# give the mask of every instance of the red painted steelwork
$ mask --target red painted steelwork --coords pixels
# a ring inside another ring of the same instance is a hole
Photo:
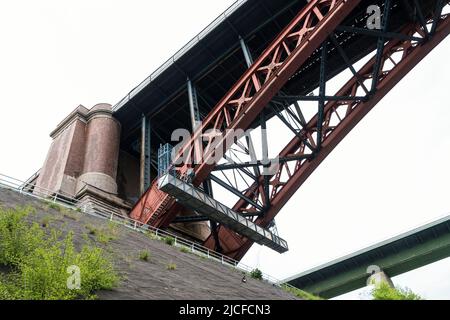
[[[271,179],[272,192],[271,197],[271,208],[264,217],[256,220],[257,225],[265,227],[269,224],[298,189],[322,162],[345,137],[394,86],[404,77],[444,39],[450,32],[450,18],[447,14],[440,17],[436,32],[431,39],[422,44],[412,41],[391,40],[385,47],[379,76],[379,80],[376,93],[369,97],[367,101],[328,102],[325,107],[325,114],[323,124],[324,136],[321,150],[313,160],[304,160],[296,162],[293,169],[286,164],[280,166],[279,171]],[[250,248],[253,243],[224,227],[220,227],[219,234],[220,242],[225,254],[237,260],[241,259]],[[305,150],[304,142],[295,137],[280,154],[280,158],[291,156],[297,156],[303,154]],[[356,96],[360,85],[354,76],[335,96]],[[303,133],[308,139],[311,144],[316,145],[313,137],[317,130],[317,114],[309,123]],[[371,79],[376,59],[372,58],[359,72],[363,80]],[[423,29],[416,25],[410,25],[403,30],[403,34],[412,35],[417,33],[424,37]],[[264,183],[261,177],[259,184],[254,184],[247,193],[246,197],[253,197]],[[238,212],[246,211],[248,204],[240,200],[233,209]],[[204,245],[210,248],[215,248],[215,241],[211,235]],[[287,176],[286,180],[280,179],[283,175]]]
[[[200,185],[212,171],[216,164],[212,161],[217,150],[228,150],[233,141],[229,137],[233,130],[246,130],[254,121],[262,110],[272,99],[289,79],[339,24],[358,4],[361,0],[313,0],[308,3],[288,26],[284,29],[273,43],[268,47],[257,61],[252,65],[231,90],[218,104],[203,122],[201,127],[194,133],[189,143],[185,144],[178,154],[178,158],[188,154],[183,167],[179,168],[179,174],[184,175],[195,158],[200,164],[194,168],[196,176],[195,185]],[[179,211],[179,206],[167,194],[159,200],[159,205],[154,203],[148,193],[156,193],[153,189],[157,188],[157,184],[153,184],[152,188],[142,197],[133,209],[131,214],[146,223],[152,219],[152,215],[158,211],[159,216],[151,224],[156,227],[167,227],[173,220]],[[210,129],[223,133],[220,138],[210,139],[206,144],[204,156],[199,155],[198,144]]]

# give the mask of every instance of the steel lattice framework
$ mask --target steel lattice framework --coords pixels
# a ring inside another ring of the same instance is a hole
[[[391,0],[384,1],[381,30],[371,30],[353,25],[340,25],[358,4],[360,0],[316,0],[309,3],[250,67],[224,98],[217,105],[193,134],[190,141],[179,150],[175,161],[183,159],[177,169],[180,176],[186,175],[189,169],[193,169],[194,175],[193,184],[211,193],[211,181],[229,192],[239,199],[231,208],[264,228],[271,227],[276,216],[298,189],[338,144],[391,89],[450,33],[450,17],[442,12],[448,1],[437,0],[432,14],[428,16],[423,15],[418,4],[414,1],[417,21],[405,26],[399,33],[388,32],[389,16],[394,7]],[[156,180],[133,210],[131,216],[156,227],[166,227],[174,221],[182,209],[175,199],[158,190]],[[237,130],[244,130],[257,127],[267,129],[267,118],[274,116],[295,135],[278,154],[279,165],[268,174],[268,163],[267,136],[261,134],[262,156],[257,158],[252,135],[233,136]],[[318,94],[305,96],[290,96],[283,93],[283,87],[314,53],[319,53],[320,67]],[[205,243],[207,247],[220,250],[231,257],[241,259],[252,245],[251,241],[222,226],[217,226]],[[377,46],[374,55],[358,72],[342,47],[348,37],[360,34],[373,36]],[[350,77],[336,94],[327,96],[327,82],[334,77],[329,71],[327,61],[333,55],[339,55],[350,71]],[[304,101],[317,101],[317,112],[307,120],[302,105]],[[219,163],[215,158],[223,158]]]

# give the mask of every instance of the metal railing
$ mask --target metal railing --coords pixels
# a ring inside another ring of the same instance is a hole
[[[163,240],[166,238],[172,238],[174,247],[183,248],[197,255],[232,267],[243,272],[250,273],[256,269],[231,258],[212,250],[192,241],[183,238],[171,232],[155,228],[147,224],[144,224],[139,221],[112,212],[102,211],[92,207],[84,206],[81,208],[77,206],[78,200],[63,192],[56,193],[44,188],[38,187],[34,184],[24,182],[6,175],[0,174],[0,188],[6,189],[31,197],[60,205],[68,209],[75,210],[81,214],[85,214],[124,226],[134,231],[149,235],[153,235],[157,239]],[[281,280],[264,273],[262,275],[263,279],[280,287]],[[291,285],[283,284],[293,288]]]

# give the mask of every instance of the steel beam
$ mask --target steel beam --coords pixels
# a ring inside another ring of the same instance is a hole
[[[302,8],[298,14],[260,56],[233,87],[203,121],[202,126],[198,128],[192,136],[190,141],[181,148],[174,162],[186,156],[193,155],[196,151],[196,142],[203,138],[208,130],[218,130],[224,133],[219,138],[208,142],[203,150],[207,150],[203,157],[203,162],[193,167],[195,171],[194,186],[199,186],[210,174],[217,164],[214,162],[216,150],[228,150],[235,141],[231,138],[237,130],[247,130],[273,98],[307,59],[325,40],[330,32],[336,28],[360,2],[360,0],[312,0]],[[164,212],[154,224],[160,226],[168,226],[178,214],[175,208],[176,202],[165,197],[157,210]],[[191,168],[193,164],[185,163],[178,168],[178,173],[183,176]],[[146,197],[142,197],[132,212],[146,207],[144,203]],[[136,216],[140,213],[131,213]]]
[[[338,259],[291,277],[283,281],[298,288],[326,299],[330,299],[366,286],[372,271],[377,272],[382,270],[391,278],[450,257],[450,216],[441,219],[374,245],[344,257]],[[372,266],[376,266],[375,271]]]
[[[254,61],[251,53],[245,41],[242,37],[239,37],[240,45],[248,68],[250,68]]]
[[[351,33],[372,36],[380,38],[382,37],[386,39],[410,40],[419,41],[423,41],[423,38],[416,37],[394,32],[386,32],[379,30],[373,30],[367,29],[348,26],[340,26],[335,30]]]
[[[377,46],[376,61],[375,66],[373,71],[371,91],[372,95],[376,90],[379,79],[378,75],[379,75],[382,58],[383,49],[384,49],[385,40],[384,36],[380,36],[378,40]],[[384,7],[384,11],[382,25],[382,32],[386,32],[388,28],[391,1],[389,0],[385,0]]]
[[[151,128],[150,119],[144,115],[142,116],[141,133],[141,147],[140,170],[140,190],[142,195],[150,187],[151,183]]]
[[[201,120],[199,108],[197,92],[195,87],[191,80],[188,77],[187,83],[189,102],[190,112],[192,131],[193,133],[197,128],[200,124],[201,126]]]
[[[171,195],[184,205],[206,216],[215,221],[224,225],[245,237],[260,244],[268,247],[280,253],[288,252],[288,247],[287,242],[269,231],[260,227],[251,221],[230,209],[209,196],[205,193],[191,185],[169,174],[161,178],[158,185],[159,189]]]
[[[288,180],[281,180],[281,176],[288,169],[284,166],[280,166],[278,173],[272,177],[271,181],[273,188],[271,208],[264,217],[259,218],[255,221],[258,225],[267,226],[299,188],[323,161],[346,136],[393,87],[439,44],[450,32],[450,17],[446,15],[439,18],[439,20],[435,35],[425,42],[419,44],[414,41],[401,41],[393,38],[384,48],[382,61],[378,84],[375,92],[368,100],[357,102],[353,101],[343,105],[332,101],[326,104],[324,115],[324,128],[326,133],[321,150],[314,158],[308,161],[299,161],[295,168],[295,172],[290,171]],[[237,237],[222,227],[219,233],[221,239],[228,239],[227,243],[222,243],[227,255],[236,259],[241,259],[252,245],[251,241]],[[280,154],[280,159],[290,154],[302,154],[304,146],[300,138],[295,137],[284,149]],[[354,76],[335,95],[342,96],[357,92],[360,85],[358,78]],[[374,57],[357,73],[365,77],[370,77],[375,67],[377,57]],[[330,126],[330,120],[332,116],[337,114],[338,107],[347,112],[337,125]],[[403,29],[402,33],[410,35],[421,31],[421,25],[411,24]],[[307,125],[305,131],[314,132],[317,125],[317,114]],[[394,65],[384,68],[385,64],[391,62],[391,55],[401,55],[401,60]],[[232,209],[241,212],[247,203],[239,201]],[[262,180],[251,187],[246,194],[248,196],[255,190],[261,187]],[[205,242],[206,247],[212,245],[211,238]]]

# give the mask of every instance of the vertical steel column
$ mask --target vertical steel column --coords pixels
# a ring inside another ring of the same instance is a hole
[[[262,140],[262,161],[264,165],[263,173],[264,177],[264,191],[265,205],[264,212],[270,208],[270,189],[269,185],[270,181],[268,169],[270,168],[270,164],[268,147],[267,126],[267,122],[265,113],[265,109],[261,113],[260,119]]]
[[[151,134],[150,119],[144,115],[142,115],[141,136],[141,148],[140,171],[140,190],[142,195],[150,186],[151,184]]]
[[[261,135],[262,149],[262,162],[265,166],[263,170],[264,178],[264,193],[266,208],[264,208],[264,211],[270,207],[270,197],[269,178],[267,170],[270,165],[269,161],[268,148],[267,127],[265,111],[263,110],[260,116]],[[250,68],[254,61],[250,51],[245,41],[242,37],[239,37],[241,48],[243,52],[246,63],[248,68]],[[255,168],[255,176],[257,174],[256,170],[260,170],[257,168]]]
[[[244,40],[242,37],[239,37],[239,39],[242,51],[243,51],[244,56],[248,69],[253,63],[253,59],[249,49]]]
[[[195,131],[197,127],[201,124],[201,121],[199,109],[197,92],[195,87],[190,79],[188,78],[187,84],[188,90],[189,102],[191,121],[193,133]]]
[[[320,78],[319,93],[318,112],[317,135],[317,152],[319,152],[322,147],[323,133],[323,127],[324,109],[325,105],[326,87],[326,70],[327,48],[327,41],[322,46],[322,50],[320,70]]]
[[[371,94],[374,94],[378,85],[380,69],[382,60],[382,56],[384,48],[385,42],[385,38],[381,36],[378,40],[377,47],[377,52],[376,61],[373,72],[373,79],[371,89]],[[391,4],[390,0],[385,0],[382,27],[382,32],[387,32],[388,28],[390,9],[390,4]]]
[[[223,252],[223,248],[221,247],[219,235],[218,233],[219,225],[216,221],[210,220],[209,223],[210,221],[211,234],[212,234],[215,241],[215,251],[219,252],[219,253]],[[212,184],[210,179],[207,180],[203,182],[203,186],[205,193],[212,197],[213,197],[213,191]]]

